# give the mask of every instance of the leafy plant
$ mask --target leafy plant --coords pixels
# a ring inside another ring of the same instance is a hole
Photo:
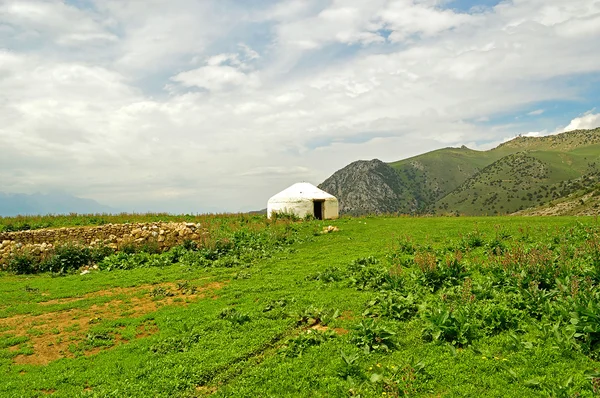
[[[246,313],[239,312],[237,309],[229,307],[231,308],[226,308],[222,310],[219,314],[219,318],[226,320],[232,323],[232,324],[236,324],[240,325],[250,321],[251,320],[250,316]]]
[[[316,280],[321,281],[325,283],[329,283],[341,281],[345,276],[343,271],[339,267],[334,266],[325,268],[323,271],[310,275],[305,278],[308,280]]]
[[[395,348],[395,332],[380,324],[377,324],[373,319],[367,319],[362,321],[353,328],[354,331],[350,341],[363,350],[367,354],[373,351],[382,351],[386,352]]]
[[[317,346],[329,340],[334,339],[337,335],[332,330],[321,331],[309,329],[301,333],[296,337],[289,340],[286,344],[280,351],[283,356],[292,358],[299,357],[310,347]]]
[[[20,252],[13,252],[10,257],[7,266],[7,271],[13,272],[17,274],[32,274],[40,272],[40,261],[38,257],[34,256],[31,252],[27,251],[22,251]]]
[[[339,317],[339,311],[334,309],[327,309],[316,307],[312,305],[303,309],[295,313],[290,314],[296,321],[296,325],[313,325],[317,324],[326,325],[330,322]]]
[[[347,354],[340,350],[341,359],[341,363],[338,368],[337,375],[347,380],[360,379],[364,379],[364,374],[358,364],[359,357],[358,353],[351,354]]]
[[[444,302],[438,302],[433,304],[423,312],[423,318],[425,322],[425,326],[422,331],[424,339],[430,341],[443,341],[458,346],[467,346],[480,337],[480,325],[474,313],[472,305],[462,305],[455,309],[449,308]]]
[[[167,289],[161,286],[157,286],[150,292],[150,296],[154,298],[161,298],[170,297],[174,296],[174,293],[173,293]]]
[[[383,317],[402,321],[411,319],[417,312],[418,308],[417,301],[414,295],[410,293],[405,295],[397,291],[385,291],[377,295],[374,299],[367,303],[367,308],[364,312],[362,316]]]
[[[195,345],[199,343],[203,335],[202,332],[189,325],[184,323],[177,332],[177,336],[168,337],[153,344],[150,348],[151,352],[162,355],[176,353],[187,352]]]
[[[359,290],[365,290],[374,289],[378,290],[398,286],[399,280],[395,277],[390,275],[390,270],[383,266],[377,258],[370,256],[368,257],[360,258],[353,261],[348,265],[349,280],[349,284]]]

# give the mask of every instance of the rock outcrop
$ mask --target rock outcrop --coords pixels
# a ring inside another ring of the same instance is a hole
[[[338,171],[322,183],[319,188],[337,197],[339,201],[340,214],[351,214],[356,215],[374,213],[391,213],[395,212],[408,213],[414,212],[417,208],[418,202],[406,188],[401,178],[393,168],[380,160],[375,159],[370,161],[356,161]]]

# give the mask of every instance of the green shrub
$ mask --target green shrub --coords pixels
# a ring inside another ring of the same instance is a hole
[[[292,358],[301,357],[305,350],[310,347],[317,346],[329,340],[334,339],[337,335],[332,330],[320,331],[310,329],[303,332],[295,338],[290,339],[280,351],[283,356]]]
[[[370,256],[365,258],[360,258],[353,261],[348,265],[349,282],[350,286],[354,286],[359,290],[366,290],[373,289],[377,290],[381,289],[388,288],[396,283],[396,278],[391,276],[389,270],[381,264],[379,260]]]
[[[354,332],[351,338],[351,342],[368,354],[373,351],[389,351],[395,347],[394,337],[395,333],[384,326],[376,323],[373,319],[368,319],[362,321],[353,328]]]
[[[10,258],[7,265],[7,270],[11,272],[15,272],[17,274],[32,274],[40,272],[40,259],[32,254],[28,251],[22,251],[24,252],[13,253]]]
[[[232,323],[232,324],[236,324],[240,325],[250,321],[251,320],[250,316],[246,313],[239,312],[236,308],[224,308],[219,314],[219,318],[226,320]]]
[[[425,326],[422,330],[423,338],[427,341],[432,341],[447,342],[453,345],[462,347],[470,344],[481,337],[481,326],[476,316],[472,305],[466,304],[453,309],[448,307],[444,302],[434,302],[427,310],[423,312],[423,318],[425,322]]]
[[[55,247],[52,253],[41,265],[41,270],[44,271],[56,273],[65,273],[71,271],[77,270],[82,267],[91,264],[92,260],[92,250],[88,247],[77,245],[72,243],[68,243]]]
[[[418,309],[416,297],[412,294],[404,295],[397,291],[386,291],[381,293],[373,300],[369,302],[363,316],[381,317],[403,321],[411,319],[417,312]]]

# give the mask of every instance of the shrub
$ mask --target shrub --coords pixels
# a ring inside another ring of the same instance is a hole
[[[399,282],[399,278],[391,276],[389,270],[381,264],[379,260],[370,256],[365,258],[360,258],[353,261],[348,265],[348,272],[350,275],[349,285],[355,287],[359,290],[380,289],[390,288],[392,286],[396,286]]]
[[[373,300],[369,302],[363,316],[385,317],[386,318],[398,320],[409,320],[416,314],[418,309],[416,299],[412,294],[404,295],[402,293],[395,291],[387,291],[381,293]]]
[[[426,324],[422,331],[423,336],[426,341],[444,341],[457,346],[467,346],[480,337],[480,326],[471,305],[463,305],[455,309],[451,309],[444,302],[435,302],[431,308],[424,312],[423,317]]]
[[[224,308],[219,314],[219,318],[229,321],[233,324],[237,324],[241,325],[242,324],[250,321],[250,317],[247,313],[243,313],[238,311],[234,308]]]
[[[329,330],[321,331],[313,330],[309,329],[302,333],[296,337],[289,340],[284,348],[280,351],[283,356],[292,358],[301,357],[305,350],[313,346],[317,346],[327,341],[335,338],[336,336],[335,332]]]
[[[33,255],[28,251],[25,251],[17,253],[13,253],[7,265],[7,270],[13,272],[17,274],[31,274],[39,272],[40,262],[39,258]]]
[[[76,270],[91,263],[92,259],[92,250],[88,247],[80,246],[72,243],[68,243],[63,245],[55,247],[53,252],[41,265],[41,270],[56,273],[63,273]]]
[[[351,342],[355,344],[367,354],[373,351],[389,351],[395,347],[394,337],[395,333],[384,326],[377,324],[372,318],[367,320],[364,320],[353,328],[354,332],[351,338]]]

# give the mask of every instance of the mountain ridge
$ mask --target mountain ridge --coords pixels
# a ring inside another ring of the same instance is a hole
[[[32,194],[14,193],[8,193],[0,192],[0,217],[8,217],[20,215],[70,214],[71,213],[89,214],[96,213],[113,213],[117,210],[110,207],[99,203],[91,199],[81,198],[67,194],[57,193],[46,194],[36,193]]]
[[[459,148],[447,147],[387,164],[376,159],[369,162],[378,167],[364,168],[369,161],[356,161],[339,170],[318,186],[339,198],[341,214],[387,213],[394,212],[410,214],[453,214],[476,215],[508,214],[539,206],[573,192],[568,188],[575,181],[584,177],[595,178],[600,177],[600,128],[588,130],[576,130],[555,135],[539,137],[518,136],[487,151],[476,151],[463,146]]]

